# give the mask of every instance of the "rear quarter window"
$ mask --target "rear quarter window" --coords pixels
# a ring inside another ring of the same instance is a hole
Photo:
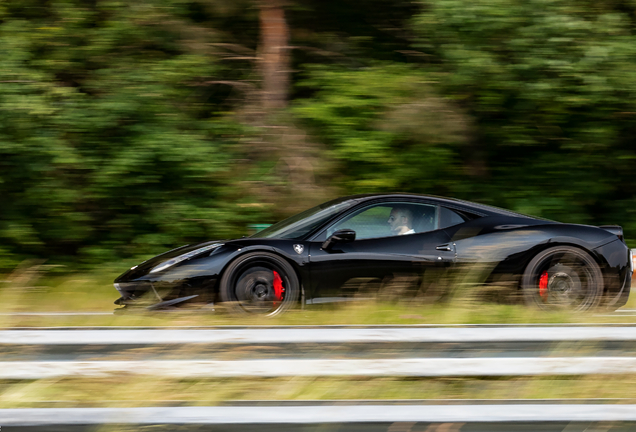
[[[442,229],[454,226],[465,222],[471,218],[463,214],[445,207],[440,207],[439,224],[439,228]]]

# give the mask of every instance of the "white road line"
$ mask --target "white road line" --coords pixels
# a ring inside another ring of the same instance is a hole
[[[624,327],[561,327],[489,327],[479,328],[465,327],[443,328],[404,327],[368,328],[257,328],[225,329],[174,329],[154,330],[150,329],[134,330],[10,330],[0,331],[0,344],[45,345],[60,345],[75,344],[80,345],[103,344],[271,344],[298,343],[379,343],[394,342],[427,343],[452,342],[459,343],[482,342],[521,342],[534,341],[541,342],[564,341],[636,341],[636,326]]]
[[[174,360],[123,361],[14,361],[0,362],[0,379],[38,379],[58,377],[107,376],[127,374],[179,378],[212,377],[217,378],[236,377],[331,376],[402,376],[425,377],[456,376],[520,376],[553,375],[618,374],[636,374],[636,357],[530,357],[526,358],[436,358],[340,360],[334,359],[283,359],[220,361]]]
[[[541,404],[495,405],[440,405],[402,406],[398,405],[326,406],[241,407],[237,406],[189,407],[96,408],[33,408],[0,410],[0,425],[5,426],[23,426],[116,424],[301,424],[423,422],[429,423],[464,422],[571,422],[636,421],[636,405],[586,404],[571,404],[549,405]]]

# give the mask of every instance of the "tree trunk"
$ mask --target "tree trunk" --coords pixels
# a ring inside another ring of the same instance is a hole
[[[262,80],[262,104],[264,109],[271,109],[284,108],[287,103],[289,90],[290,76],[289,31],[285,16],[285,9],[279,0],[264,0],[259,3],[260,11],[260,57]]]

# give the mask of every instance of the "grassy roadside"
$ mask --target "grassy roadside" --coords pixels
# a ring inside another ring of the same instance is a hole
[[[113,285],[113,280],[122,271],[110,266],[93,272],[77,273],[70,275],[56,275],[52,273],[55,269],[42,265],[32,265],[19,269],[8,275],[0,275],[0,313],[19,312],[47,312],[70,311],[97,312],[111,312],[114,308],[113,302],[117,297],[117,293]]]
[[[86,406],[150,406],[211,405],[251,400],[344,400],[367,399],[475,399],[636,398],[636,375],[616,376],[469,378],[363,378],[359,377],[329,378],[288,377],[267,379],[169,379],[157,377],[123,375],[116,377],[0,381],[0,408],[51,406],[79,407]],[[411,301],[373,301],[323,306],[295,311],[273,319],[229,316],[221,310],[211,311],[148,312],[123,315],[59,316],[0,315],[0,328],[40,326],[182,326],[227,325],[424,324],[597,323],[631,323],[635,318],[618,314],[573,314],[565,312],[544,313],[521,305],[502,305],[479,301],[475,296],[465,295],[443,304],[429,304]],[[0,313],[29,312],[112,312],[115,307],[112,303],[117,296],[111,284],[117,269],[105,268],[98,272],[69,276],[44,276],[39,273],[15,275],[0,285]],[[626,308],[636,308],[636,296],[632,296]]]
[[[169,326],[234,325],[297,325],[380,324],[452,324],[567,323],[634,323],[634,317],[617,314],[610,316],[602,312],[581,314],[574,314],[566,312],[542,312],[520,305],[507,305],[484,302],[466,290],[449,302],[441,304],[432,304],[420,301],[364,301],[344,304],[313,306],[274,318],[236,317],[223,313],[222,307],[215,310],[179,310],[175,312],[138,312],[119,315],[51,316],[9,315],[15,313],[46,312],[87,312],[110,313],[117,307],[112,303],[118,295],[111,282],[121,269],[107,267],[99,271],[69,276],[46,276],[46,270],[30,268],[0,279],[0,328],[40,326]],[[625,308],[636,308],[636,296],[632,296]]]
[[[190,405],[216,405],[233,401],[266,400],[345,400],[368,399],[386,400],[433,399],[537,399],[636,398],[636,375],[623,376],[541,377],[524,377],[481,379],[477,378],[362,378],[356,377],[334,378],[287,377],[263,379],[199,379],[179,380],[156,377],[136,377],[128,376],[86,379],[47,379],[31,381],[0,381],[0,408],[18,408],[51,405],[62,405],[68,407],[97,406],[167,406]]]
[[[173,326],[233,326],[256,325],[274,326],[305,325],[426,325],[431,324],[444,325],[479,324],[555,324],[602,323],[628,324],[635,323],[635,316],[611,316],[588,314],[575,315],[564,313],[541,313],[527,310],[522,306],[485,305],[481,304],[473,306],[407,306],[388,304],[361,304],[359,305],[341,305],[330,307],[314,307],[310,309],[290,312],[284,316],[276,318],[233,317],[219,312],[180,311],[176,312],[145,312],[133,313],[123,316],[114,315],[96,316],[24,316],[4,315],[0,316],[0,328],[31,327],[115,326],[136,327]]]

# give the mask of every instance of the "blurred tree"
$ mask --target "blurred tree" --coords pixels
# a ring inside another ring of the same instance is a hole
[[[145,0],[122,2],[107,0],[0,0],[0,268],[9,267],[24,256],[93,264],[127,255],[148,254],[185,242],[243,235],[249,222],[272,222],[332,196],[351,193],[396,190],[458,196],[570,222],[624,224],[627,233],[636,232],[635,180],[630,173],[636,156],[633,146],[636,85],[636,7],[625,1],[598,2],[566,0],[479,0],[469,3],[451,0]]]
[[[302,84],[318,89],[313,98],[296,102],[294,110],[297,116],[305,120],[316,136],[329,145],[331,156],[340,162],[341,174],[337,180],[346,190],[360,192],[377,192],[394,190],[413,191],[452,195],[457,178],[456,155],[469,139],[471,132],[471,119],[449,100],[442,98],[435,90],[433,76],[404,65],[379,64],[362,70],[348,70],[320,67],[311,68],[310,78]]]
[[[244,231],[246,210],[237,212],[223,197],[233,189],[228,183],[228,162],[234,155],[230,146],[241,134],[241,127],[219,116],[225,105],[223,97],[199,89],[198,84],[205,77],[231,78],[216,59],[199,49],[195,41],[214,42],[214,32],[183,21],[181,11],[169,1],[152,0],[128,3],[75,1],[11,3],[3,16],[0,31],[0,194],[4,199],[0,212],[0,242],[17,256],[68,257],[77,256],[92,263],[126,254],[147,253],[183,242],[214,236],[232,236]]]
[[[263,103],[263,108],[267,110],[285,107],[289,96],[290,75],[291,71],[289,47],[289,31],[283,2],[279,0],[259,0],[260,34],[260,48],[259,46],[262,79]]]
[[[485,167],[474,172],[475,181],[466,183],[462,194],[512,207],[518,210],[573,222],[626,222],[622,215],[606,211],[614,203],[627,210],[633,207],[633,193],[626,193],[626,184],[632,191],[634,183],[629,172],[634,156],[630,143],[634,132],[633,119],[636,76],[633,8],[621,2],[576,2],[568,0],[478,0],[469,4],[454,0],[436,0],[424,3],[427,9],[414,20],[414,27],[421,37],[416,47],[435,59],[436,69],[447,74],[440,82],[443,92],[455,99],[475,118],[477,135],[472,152],[463,154],[469,159],[481,154]]]

